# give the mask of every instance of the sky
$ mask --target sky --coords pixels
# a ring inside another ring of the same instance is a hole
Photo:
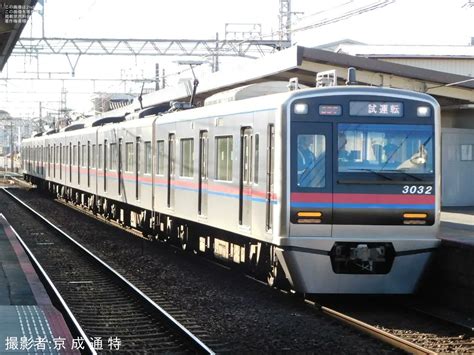
[[[45,37],[137,38],[174,39],[214,39],[217,32],[222,39],[226,23],[260,23],[265,39],[275,38],[278,27],[279,0],[257,0],[220,1],[202,0],[198,1],[180,0],[169,1],[159,0],[45,0],[44,17]],[[474,36],[474,7],[464,6],[469,0],[292,0],[292,43],[305,46],[315,46],[347,38],[370,44],[451,45],[467,45]],[[59,81],[54,82],[9,80],[0,82],[0,109],[5,109],[14,116],[38,116],[40,100],[44,112],[58,110],[62,87],[67,91],[67,103],[69,108],[82,112],[90,109],[90,99],[94,91],[123,92],[140,92],[141,83],[118,84],[109,82]],[[156,63],[166,70],[168,83],[175,84],[178,80],[180,71],[189,77],[189,71],[176,63],[180,58],[172,57],[148,57],[84,56],[79,59],[75,77],[80,78],[153,78]],[[0,78],[29,76],[24,72],[59,72],[55,77],[72,78],[66,56],[44,56],[37,62],[35,58],[12,56]],[[40,37],[42,33],[41,17],[35,13],[21,35],[25,37]],[[347,16],[361,8],[380,7],[357,16]],[[221,64],[222,71],[233,62],[245,59],[233,59]],[[319,25],[337,17],[342,20],[323,26]],[[204,65],[201,71],[210,71],[210,67]],[[38,3],[36,10],[43,9]]]

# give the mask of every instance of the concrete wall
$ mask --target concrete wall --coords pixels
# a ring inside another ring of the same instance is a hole
[[[474,129],[444,128],[442,130],[441,164],[442,180],[442,193],[441,200],[442,206],[474,206],[474,189],[472,184],[472,180],[474,175]]]
[[[441,116],[442,116],[441,121],[441,126],[444,128],[461,128],[474,129],[474,109],[442,109]]]

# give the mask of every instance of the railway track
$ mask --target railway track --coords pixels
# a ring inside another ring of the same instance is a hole
[[[474,345],[469,334],[462,331],[451,324],[438,325],[434,330],[432,325],[437,321],[425,316],[422,321],[418,320],[411,322],[402,322],[401,318],[405,317],[407,319],[415,318],[415,312],[409,313],[405,312],[403,316],[394,317],[399,311],[391,309],[392,319],[387,321],[382,319],[382,313],[376,310],[372,309],[368,306],[371,301],[364,301],[364,307],[359,308],[364,310],[359,312],[346,306],[349,302],[345,302],[344,307],[340,307],[336,303],[327,302],[315,303],[308,299],[307,302],[329,317],[334,318],[372,337],[387,343],[406,352],[420,354],[446,353],[455,351],[469,353],[473,352]],[[151,287],[141,280],[132,278],[135,285],[136,284],[149,295],[154,299],[159,298]],[[82,210],[68,204],[67,206],[84,213]],[[374,315],[379,312],[380,316],[378,320],[374,320]],[[385,304],[384,308],[390,308],[392,305]],[[119,226],[112,223],[108,223],[116,227]],[[366,316],[371,313],[371,317]],[[131,232],[127,228],[126,231]]]
[[[448,319],[437,317],[424,313],[407,305],[405,301],[376,298],[368,296],[365,300],[344,297],[337,301],[327,301],[322,296],[319,302],[315,296],[312,300],[304,300],[309,304],[318,308],[321,312],[352,326],[373,337],[379,339],[407,352],[417,354],[459,353],[474,354],[474,334],[472,330]]]
[[[310,300],[306,299],[305,301],[309,304],[318,308],[324,314],[354,328],[376,339],[384,342],[406,352],[416,354],[436,354],[436,352],[422,346],[416,344],[416,339],[412,341],[371,325],[367,323],[335,310],[331,308],[320,305]],[[87,215],[97,220],[126,231],[137,237],[147,239],[141,232],[130,228],[126,228],[114,221],[108,220],[100,216],[95,215],[89,211],[78,206],[61,200],[56,200],[57,202],[77,211]],[[250,276],[251,279],[259,282],[263,281]],[[220,263],[209,260],[219,266],[224,266]]]
[[[136,287],[60,229],[39,214],[26,204],[3,188],[4,193],[23,206],[30,231],[29,236],[24,236],[23,241],[52,281],[78,321],[87,337],[93,340],[102,339],[106,350],[108,340],[114,346],[109,349],[130,352],[147,352],[213,353],[213,351],[191,332]]]

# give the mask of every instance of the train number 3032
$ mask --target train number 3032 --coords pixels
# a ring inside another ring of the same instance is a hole
[[[433,187],[431,186],[415,186],[405,185],[404,187],[403,185],[402,193],[405,194],[431,194],[432,192]]]

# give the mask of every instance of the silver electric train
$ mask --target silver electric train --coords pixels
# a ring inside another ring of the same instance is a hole
[[[202,107],[148,115],[135,119],[111,117],[86,124],[76,123],[59,132],[51,131],[23,140],[21,151],[24,177],[59,197],[161,240],[177,243],[186,249],[228,261],[267,278],[271,284],[287,282],[293,290],[304,293],[405,294],[413,293],[433,251],[437,248],[440,204],[440,107],[430,95],[395,89],[359,86],[340,86],[321,88],[311,88],[244,99],[229,98]]]

